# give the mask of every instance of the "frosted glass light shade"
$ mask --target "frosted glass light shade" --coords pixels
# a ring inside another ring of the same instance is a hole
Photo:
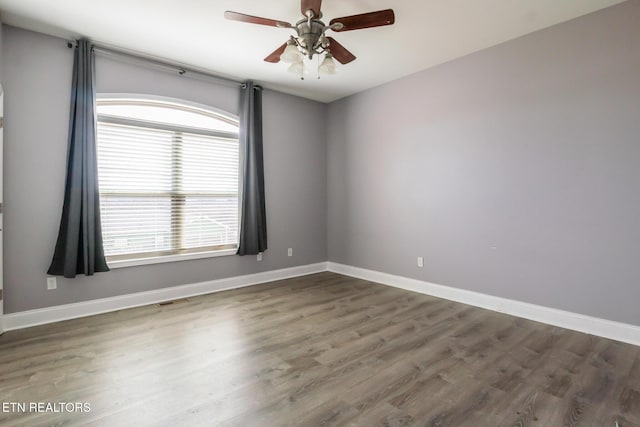
[[[304,63],[302,60],[299,61],[291,64],[291,65],[288,69],[289,72],[295,74],[299,75],[303,75],[305,70]]]
[[[280,56],[280,60],[286,63],[294,64],[302,61],[302,54],[294,44],[287,44],[287,45],[284,51]]]
[[[336,74],[336,64],[331,54],[327,54],[321,64],[319,68],[320,73],[328,75],[331,75]]]

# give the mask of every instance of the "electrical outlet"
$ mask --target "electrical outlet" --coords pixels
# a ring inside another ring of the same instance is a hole
[[[257,254],[257,260],[258,262],[262,261],[262,254],[261,252]]]
[[[292,257],[293,255],[293,250],[292,248],[288,248],[288,252],[287,253],[289,257]]]
[[[418,257],[417,260],[417,266],[422,268],[424,266],[424,262],[423,257]]]
[[[47,277],[47,282],[46,280],[48,290],[53,290],[57,289],[57,281],[56,277]]]

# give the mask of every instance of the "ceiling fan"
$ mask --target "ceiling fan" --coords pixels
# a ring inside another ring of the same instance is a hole
[[[319,66],[319,72],[326,74],[336,74],[334,58],[342,64],[347,64],[356,59],[354,55],[334,39],[325,33],[329,30],[340,32],[390,25],[396,21],[393,10],[389,9],[331,19],[328,26],[321,20],[323,16],[321,9],[322,0],[301,0],[301,11],[304,18],[293,25],[287,22],[248,15],[227,10],[224,15],[226,19],[281,28],[293,29],[297,36],[290,36],[289,40],[279,47],[265,58],[267,62],[276,63],[282,61],[291,64],[289,71],[300,74],[303,80],[304,67],[303,56],[312,59],[314,55],[325,54],[325,58]]]

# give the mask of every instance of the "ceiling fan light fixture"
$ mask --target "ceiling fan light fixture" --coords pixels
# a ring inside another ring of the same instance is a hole
[[[293,42],[289,41],[284,51],[280,57],[281,61],[286,62],[284,63],[294,64],[298,63],[302,61],[302,53],[298,49]]]
[[[305,71],[305,66],[303,61],[301,59],[300,61],[293,63],[289,66],[288,71],[293,74],[299,75],[303,75],[306,70]]]
[[[292,29],[297,35],[291,37],[263,60],[270,63],[282,62],[290,65],[289,71],[299,75],[304,80],[304,73],[309,71],[305,63],[305,56],[310,61],[316,56],[317,61],[324,52],[326,54],[321,64],[317,64],[318,78],[323,74],[337,74],[336,61],[343,65],[350,63],[355,60],[356,56],[331,37],[325,34],[329,30],[340,32],[357,30],[391,25],[395,23],[395,15],[393,9],[388,9],[335,18],[330,21],[327,26],[322,20],[323,14],[321,10],[322,0],[300,0],[301,6],[301,12],[304,17],[294,24],[282,21],[230,11],[226,11],[224,15],[226,19],[253,24],[282,28]]]
[[[336,68],[336,64],[331,53],[326,53],[325,57],[319,67],[319,72],[322,74],[328,75],[332,75],[336,74],[337,70]]]

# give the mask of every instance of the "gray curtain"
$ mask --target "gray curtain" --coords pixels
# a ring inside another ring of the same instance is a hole
[[[47,273],[72,278],[79,274],[92,275],[96,272],[109,271],[104,254],[101,229],[97,172],[96,145],[95,82],[95,66],[92,46],[88,40],[83,39],[78,41],[75,51],[72,82],[66,178],[64,201],[58,237],[52,262]]]
[[[241,88],[240,111],[240,129],[239,136],[241,159],[241,205],[240,230],[238,255],[253,255],[267,250],[267,236],[264,183],[263,152],[262,123],[262,88],[248,81]]]

